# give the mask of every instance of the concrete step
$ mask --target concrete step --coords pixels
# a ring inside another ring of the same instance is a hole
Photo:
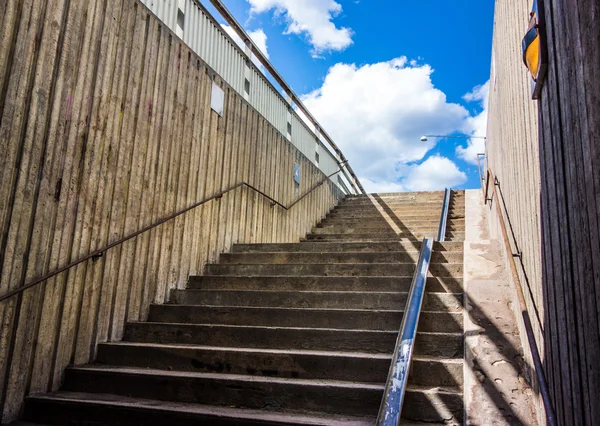
[[[260,290],[188,290],[171,290],[171,303],[182,305],[220,306],[235,307],[331,309],[353,310],[357,309],[392,310],[402,310],[406,303],[408,292],[344,291],[300,291],[296,290],[286,291]],[[429,292],[424,295],[423,307],[424,311],[437,311],[458,312],[463,309],[463,300],[462,293],[457,294],[447,293],[433,293]]]
[[[386,217],[379,212],[354,212],[349,210],[347,211],[333,211],[327,216],[327,220],[355,220],[366,221],[386,219]],[[439,223],[441,212],[432,213],[416,212],[408,212],[404,213],[397,213],[387,214],[398,225],[404,221],[417,221],[421,220],[432,221],[436,221]],[[464,220],[464,211],[460,211],[454,212],[450,211],[448,218],[451,220]]]
[[[413,262],[401,264],[371,263],[367,264],[293,264],[260,264],[238,265],[215,264],[207,265],[207,275],[248,276],[288,276],[292,275],[325,276],[412,276],[415,266]],[[462,277],[463,269],[463,264],[443,263],[445,264],[431,264],[429,269],[431,276],[442,277]]]
[[[391,227],[364,228],[362,227],[333,227],[313,228],[310,235],[361,235],[384,236],[388,235],[392,236],[401,235],[408,235],[406,236],[422,234],[436,234],[439,230],[439,226],[431,227],[409,227],[401,226],[398,233]],[[464,226],[462,232],[450,229],[451,233],[464,233]]]
[[[291,350],[269,350],[242,348],[225,348],[202,346],[168,345],[141,343],[120,342],[118,343],[101,343],[98,348],[97,362],[106,365],[117,365],[164,370],[189,371],[204,373],[218,373],[256,375],[284,378],[344,380],[378,384],[385,383],[392,355],[354,352],[338,352]],[[463,368],[461,360],[414,357],[410,383],[415,385],[432,386],[461,387],[463,383]]]
[[[353,221],[339,219],[333,220],[326,219],[320,223],[313,229],[330,228],[361,228],[366,230],[377,229],[393,229],[391,224],[383,219],[379,221],[351,220]],[[393,224],[401,229],[405,228],[439,228],[439,218],[434,220],[424,221],[412,221],[392,222]],[[447,222],[447,229],[454,230],[464,230],[465,225],[463,220],[452,220]]]
[[[391,354],[399,331],[327,329],[219,325],[213,324],[140,323],[127,323],[123,340],[133,342],[216,346],[223,347],[243,347],[250,348],[325,351],[360,352]],[[463,333],[441,333],[419,332],[415,345],[415,355],[444,358],[463,358]]]
[[[385,252],[420,251],[422,242],[408,241],[398,241],[377,243],[359,242],[326,243],[324,242],[309,242],[281,244],[237,244],[233,246],[232,253],[262,253],[267,252],[271,253],[278,252],[309,252],[328,253],[351,252]],[[434,250],[433,255],[439,253],[463,251],[465,245],[461,242],[434,242],[433,248]]]
[[[417,262],[419,255],[419,251],[405,251],[393,252],[390,251],[386,252],[371,252],[367,253],[357,252],[330,253],[328,252],[294,252],[232,253],[222,254],[219,259],[219,264],[286,264],[319,263],[333,263],[337,264],[344,263],[406,263]],[[453,252],[432,252],[432,263],[461,263],[463,260],[463,251],[455,251]]]
[[[55,425],[66,426],[160,426],[168,425],[187,426],[262,426],[266,425],[317,426],[373,426],[376,417],[365,418],[354,416],[325,415],[325,413],[304,413],[276,411],[276,407],[264,407],[260,409],[250,409],[157,400],[118,395],[62,391],[50,394],[27,397],[25,415],[28,420],[50,422]]]
[[[464,403],[462,390],[450,387],[444,388],[439,387],[417,386],[411,386],[407,389],[407,393],[402,412],[402,418],[425,423],[442,422],[446,424],[463,424],[464,418]],[[410,394],[410,404],[408,403],[408,394]]]
[[[152,370],[128,367],[86,366],[67,369],[63,386],[64,391],[110,394],[157,400],[257,409],[268,407],[278,410],[291,410],[303,412],[317,412],[355,416],[376,416],[384,388],[384,384],[376,384],[327,380],[309,380],[243,375]]]
[[[212,324],[270,327],[301,327],[327,329],[345,329],[382,330],[394,331],[399,329],[403,314],[402,309],[391,310],[326,309],[292,308],[240,307],[218,307],[191,305],[152,305],[150,310],[149,321],[163,323]],[[419,321],[419,330],[425,332],[439,332],[458,333],[462,331],[463,325],[462,313],[438,312],[422,312]]]
[[[191,289],[218,290],[287,290],[312,291],[409,291],[412,280],[411,274],[401,277],[334,277],[312,276],[262,276],[258,277],[240,276],[190,276],[187,287]],[[463,292],[463,279],[455,277],[427,277],[426,292],[438,292],[459,293]]]
[[[309,234],[305,237],[307,241],[328,241],[332,242],[337,241],[376,242],[384,242],[402,239],[421,240],[426,237],[433,238],[437,235],[438,229],[425,233],[419,232],[409,233],[405,232],[396,234],[394,233],[385,233],[376,234],[372,233],[348,234]],[[451,231],[446,233],[446,237],[454,239],[456,241],[463,241],[465,236],[464,232],[453,232]]]

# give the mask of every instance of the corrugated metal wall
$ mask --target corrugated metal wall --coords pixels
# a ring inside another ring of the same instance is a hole
[[[314,162],[318,137],[313,131],[309,130],[299,117],[292,113],[290,118],[290,104],[243,52],[199,2],[194,0],[140,0],[176,34],[230,85],[276,128],[284,135],[288,135],[288,123],[292,125],[291,142],[310,160]],[[327,149],[321,149],[319,167],[327,176],[339,169],[338,161]],[[246,93],[246,78],[250,84],[249,93]]]

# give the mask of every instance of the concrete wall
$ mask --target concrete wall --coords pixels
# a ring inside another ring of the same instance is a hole
[[[0,295],[22,285],[243,180],[253,185],[286,205],[325,177],[321,171],[192,52],[136,0],[113,1],[9,0],[0,3]],[[329,181],[288,211],[275,207],[255,192],[241,188],[105,252],[101,258],[88,261],[0,304],[0,391],[3,422],[16,417],[24,396],[58,388],[66,365],[92,361],[97,342],[120,339],[125,321],[145,320],[150,302],[164,303],[171,288],[184,288],[189,274],[202,274],[204,266],[236,242],[296,242],[339,201],[343,193]],[[223,117],[209,108],[213,80],[226,91]],[[293,163],[301,164],[302,178],[299,187],[293,181]]]
[[[522,63],[520,43],[527,27],[531,1],[507,0],[496,2],[496,8],[487,151],[489,165],[498,178],[517,246],[512,252],[523,251],[522,262],[517,262],[538,344],[543,353],[543,361],[559,425],[596,424],[600,421],[600,407],[597,402],[600,391],[600,209],[597,202],[600,185],[600,119],[600,85],[597,75],[600,58],[600,4],[595,0],[570,1],[556,0],[539,2],[545,17],[548,42],[548,76],[539,101],[532,101],[530,80]],[[492,225],[498,226],[494,208],[491,220]],[[538,412],[543,412],[538,398]],[[522,340],[526,336],[521,326]]]

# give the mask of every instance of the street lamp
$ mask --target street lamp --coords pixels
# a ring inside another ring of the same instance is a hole
[[[463,135],[459,136],[447,135],[423,135],[420,140],[424,142],[428,141],[428,138],[450,138],[469,139],[484,139],[485,141],[486,137],[484,136],[471,136]]]

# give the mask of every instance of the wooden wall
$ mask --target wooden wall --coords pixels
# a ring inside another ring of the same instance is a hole
[[[557,417],[560,425],[598,424],[600,420],[600,326],[600,208],[597,192],[600,188],[600,81],[597,76],[600,65],[600,3],[596,0],[545,0],[543,7],[547,23],[549,70],[540,101],[531,101],[531,86],[521,59],[520,43],[526,28],[532,1],[496,0],[496,9],[488,139],[488,157],[491,168],[498,176],[519,247],[523,252],[523,280],[526,274],[531,294],[526,295],[539,344],[544,354],[543,359]],[[541,413],[541,400],[537,405]]]
[[[143,7],[137,0],[2,0],[0,8],[0,295],[243,180],[253,185],[284,204],[290,203],[325,176]],[[335,185],[327,182],[289,211],[271,205],[265,198],[245,188],[237,190],[108,251],[100,258],[80,265],[0,304],[0,391],[3,422],[16,418],[25,395],[58,388],[66,365],[91,362],[98,342],[121,339],[125,321],[145,320],[150,302],[164,303],[171,288],[184,288],[189,274],[201,274],[206,263],[214,261],[235,242],[296,242],[343,197]],[[225,111],[222,118],[209,108],[212,79],[225,89]],[[301,163],[302,183],[298,188],[293,180],[293,162]]]
[[[544,318],[541,261],[540,180],[537,115],[537,104],[531,100],[530,79],[521,59],[521,41],[529,22],[530,0],[498,0],[495,7],[494,31],[490,87],[489,114],[487,136],[487,163],[498,179],[516,242],[512,252],[522,251],[521,260],[517,259],[517,267],[539,347],[543,348],[543,324]],[[528,342],[521,315],[516,315],[525,356],[524,374],[537,391]],[[491,233],[493,237],[503,241],[495,206],[488,202]],[[537,394],[536,404],[540,421],[544,416],[541,400]],[[515,294],[513,305],[518,314],[518,302]]]
[[[546,346],[548,373],[558,418],[563,425],[600,424],[600,203],[600,81],[598,74],[600,67],[600,3],[596,0],[582,0],[576,1],[554,0],[545,2],[545,11],[548,30],[549,72],[540,103],[540,152],[542,187],[542,234],[544,290],[546,314]]]

